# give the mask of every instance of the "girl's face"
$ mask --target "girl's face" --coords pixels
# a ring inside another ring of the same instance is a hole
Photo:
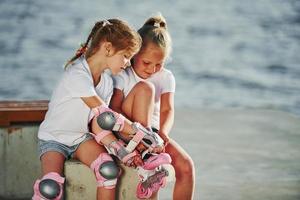
[[[145,79],[149,78],[151,75],[161,70],[163,66],[165,58],[165,53],[162,48],[158,47],[158,46],[151,43],[149,43],[149,44],[136,54],[133,59],[134,63],[133,67],[137,75],[142,78]]]
[[[129,66],[130,66],[130,60],[132,57],[133,56],[131,52],[129,52],[126,50],[121,50],[117,52],[110,57],[109,56],[108,63],[107,63],[113,75],[117,75],[119,73],[124,69]]]

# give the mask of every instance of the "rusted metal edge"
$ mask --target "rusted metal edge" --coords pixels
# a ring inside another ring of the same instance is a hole
[[[45,115],[48,109],[48,105],[49,101],[47,100],[39,100],[35,101],[0,101],[0,126],[3,127],[9,126],[13,124],[20,123],[24,123],[28,122],[32,123],[36,122],[37,123],[43,121]]]

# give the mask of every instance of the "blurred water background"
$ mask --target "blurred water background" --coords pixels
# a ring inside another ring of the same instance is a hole
[[[223,108],[234,107],[272,109],[286,111],[300,116],[300,0],[229,0],[225,1],[219,0],[206,1],[202,0],[158,0],[148,1],[126,0],[115,0],[109,1],[91,0],[87,1],[77,0],[68,1],[64,0],[43,1],[29,0],[0,0],[0,100],[26,100],[49,99],[54,88],[63,71],[62,65],[74,54],[80,42],[84,42],[95,21],[101,19],[118,17],[127,21],[136,28],[140,27],[148,17],[159,11],[166,17],[169,30],[173,39],[173,50],[172,57],[166,67],[172,70],[176,78],[177,84],[175,100],[176,107],[184,108],[188,107],[205,108]]]

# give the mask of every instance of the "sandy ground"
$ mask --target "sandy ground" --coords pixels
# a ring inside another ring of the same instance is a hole
[[[196,171],[196,186],[194,199],[209,200],[236,200],[240,199],[253,200],[300,200],[300,118],[290,114],[281,112],[273,111],[229,109],[231,110],[200,110],[196,111],[188,110],[176,110],[175,123],[171,136],[182,145],[194,160]],[[172,199],[172,190],[173,184],[169,183],[167,187],[160,192],[160,199]]]

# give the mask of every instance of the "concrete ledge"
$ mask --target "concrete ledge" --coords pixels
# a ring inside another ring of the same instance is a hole
[[[29,199],[32,195],[32,187],[34,182],[36,178],[40,177],[41,173],[40,166],[40,162],[38,158],[37,145],[37,138],[38,124],[33,125],[12,126],[7,128],[0,128],[0,199],[22,199],[24,198]]]
[[[96,195],[96,185],[97,185],[94,174],[89,167],[82,164],[76,160],[70,160],[65,163],[65,175],[67,179],[66,181],[65,194],[66,200],[72,200],[95,199]],[[116,197],[117,199],[124,200],[126,199],[131,200],[136,199],[135,194],[135,189],[138,182],[138,178],[136,174],[136,171],[130,168],[121,165],[122,169],[122,174],[118,182],[118,189]]]

